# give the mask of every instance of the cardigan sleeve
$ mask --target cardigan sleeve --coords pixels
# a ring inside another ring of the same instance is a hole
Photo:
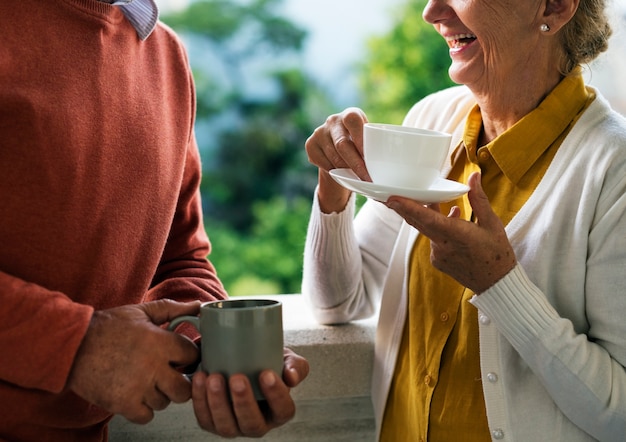
[[[584,256],[583,267],[562,264],[573,261],[562,239],[554,239],[557,243],[543,246],[559,248],[562,262],[542,262],[549,273],[569,273],[560,285],[565,287],[568,280],[582,281],[579,295],[573,287],[556,302],[551,302],[546,289],[542,289],[520,264],[494,286],[471,301],[496,327],[534,373],[560,410],[577,426],[598,440],[623,441],[626,433],[626,299],[624,279],[624,267],[626,257],[626,136],[620,139],[611,139],[606,142],[613,150],[601,159],[609,166],[603,179],[598,179],[602,167],[595,161],[591,173],[595,175],[582,186],[587,194],[595,194],[590,188],[599,187],[598,193],[586,207],[590,221],[587,229],[586,250],[575,252]],[[550,224],[555,231],[552,237],[559,238],[559,223],[565,222],[562,217],[553,213]],[[564,310],[580,305],[582,320],[572,320]],[[591,180],[600,180],[597,187]],[[584,168],[578,167],[581,176]]]
[[[310,305],[314,315],[319,322],[324,324],[343,323],[372,316],[376,311],[380,301],[380,295],[389,260],[401,222],[399,217],[380,203],[373,201],[367,201],[354,219],[355,205],[355,197],[353,193],[346,209],[339,213],[325,214],[320,210],[316,191],[305,246],[302,292]]]

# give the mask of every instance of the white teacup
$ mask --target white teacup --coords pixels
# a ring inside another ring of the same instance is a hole
[[[388,186],[406,188],[425,189],[430,187],[439,177],[450,147],[451,135],[446,133],[435,131],[390,124],[366,123],[364,127],[364,160],[373,183]]]

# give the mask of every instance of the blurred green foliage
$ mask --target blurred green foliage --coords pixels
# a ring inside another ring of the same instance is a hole
[[[224,224],[207,224],[207,228],[211,235],[213,251],[210,258],[218,267],[218,274],[223,281],[228,282],[227,287],[232,294],[254,294],[299,293],[300,288],[303,244],[311,206],[310,199],[300,198],[290,201],[282,197],[276,197],[269,200],[255,202],[253,209],[255,222],[252,231],[243,234]]]
[[[370,121],[401,124],[405,115],[414,103],[430,93],[454,85],[447,74],[450,63],[447,43],[434,29],[432,25],[425,22],[421,16],[427,0],[413,0],[399,5],[393,13],[395,26],[385,35],[372,37],[369,41],[368,55],[360,66],[360,88],[363,92],[362,106],[366,110]]]
[[[211,260],[230,295],[273,293],[298,293],[300,289],[303,245],[317,171],[308,163],[304,149],[305,140],[333,109],[329,98],[299,67],[299,57],[306,32],[279,15],[281,0],[250,0],[246,1],[202,0],[191,3],[186,9],[163,16],[162,20],[181,35],[187,46],[196,84],[198,141],[203,161],[202,195],[206,228],[212,244]]]
[[[162,20],[182,36],[187,46],[196,84],[198,141],[203,161],[203,180],[202,187],[205,225],[213,246],[210,258],[230,295],[300,293],[302,256],[312,197],[317,178],[317,169],[308,163],[304,149],[306,138],[331,114],[341,110],[333,100],[333,92],[321,90],[312,78],[300,68],[301,52],[307,33],[281,15],[281,0],[198,0],[190,4],[186,9],[163,16]],[[368,55],[358,69],[362,95],[360,102],[350,104],[362,107],[372,121],[399,122],[412,104],[428,93],[450,84],[447,74],[449,59],[445,42],[420,18],[425,0],[409,1],[396,11],[396,24],[388,34],[370,38]],[[365,199],[359,196],[358,205]]]
[[[235,124],[222,130],[217,137],[219,148],[215,149],[210,161],[206,162],[203,183],[203,191],[206,196],[206,212],[219,214],[220,218],[240,233],[249,233],[259,220],[254,218],[253,209],[257,201],[265,201],[278,196],[289,199],[304,197],[309,200],[315,184],[316,172],[308,163],[304,148],[304,142],[322,116],[315,117],[306,111],[310,84],[302,72],[292,69],[273,74],[277,92],[276,97],[263,102],[243,102],[238,110],[240,124]]]

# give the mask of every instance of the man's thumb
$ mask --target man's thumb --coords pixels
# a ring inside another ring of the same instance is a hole
[[[146,314],[154,324],[159,325],[166,323],[179,316],[186,315],[196,315],[200,312],[201,301],[195,301],[183,303],[168,299],[162,299],[156,301],[148,302],[141,305]]]

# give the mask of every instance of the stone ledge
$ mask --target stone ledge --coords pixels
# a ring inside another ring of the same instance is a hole
[[[310,363],[311,371],[307,379],[292,392],[297,408],[296,417],[284,426],[271,432],[259,441],[288,442],[330,442],[374,441],[375,432],[374,416],[370,399],[370,389],[376,318],[337,326],[322,326],[315,321],[301,295],[272,295],[258,297],[280,300],[283,304],[283,317],[285,345],[306,358]],[[144,426],[135,425],[118,416],[110,424],[110,440],[114,442],[217,441],[222,439],[198,429],[191,403],[172,405],[165,410],[157,413],[153,421]]]

